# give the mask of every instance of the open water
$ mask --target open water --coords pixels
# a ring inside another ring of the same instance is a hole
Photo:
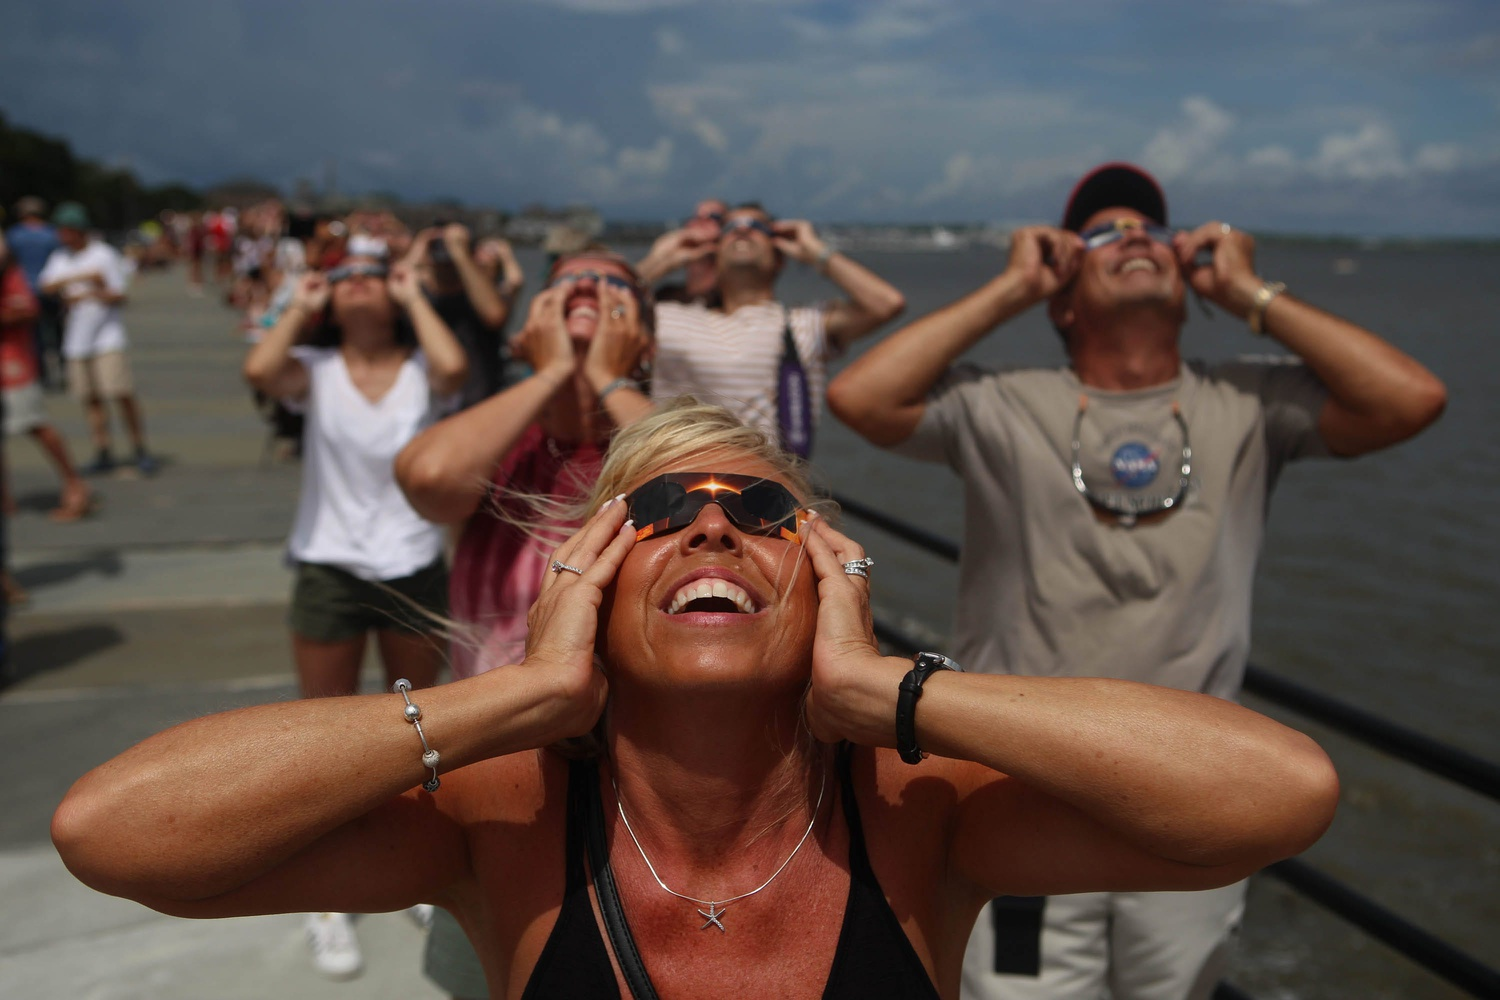
[[[1253,662],[1487,759],[1500,759],[1500,520],[1500,248],[1429,248],[1266,243],[1259,248],[1258,270],[1306,300],[1368,327],[1421,360],[1449,386],[1450,406],[1438,424],[1412,441],[1360,460],[1297,463],[1284,474],[1276,492],[1256,589]],[[1315,736],[1334,757],[1344,783],[1341,807],[1333,828],[1304,858],[1491,966],[1500,966],[1500,806],[1270,706],[1247,698],[1247,703]],[[1446,998],[1466,995],[1264,877],[1254,883],[1233,982],[1260,998]],[[961,495],[950,471],[879,452],[827,417],[813,457],[833,489],[956,539],[961,531]],[[878,613],[938,642],[947,633],[957,573],[950,567],[851,519],[848,525],[878,559],[873,595]],[[855,253],[907,295],[907,321],[955,300],[1004,268],[1004,251],[982,246],[949,253]],[[1039,309],[982,340],[971,355],[978,363],[1058,364],[1060,344]],[[1194,305],[1184,336],[1184,356],[1212,359],[1278,350],[1223,313],[1208,319]],[[826,282],[794,265],[782,277],[780,295],[787,302],[812,302],[831,294]]]

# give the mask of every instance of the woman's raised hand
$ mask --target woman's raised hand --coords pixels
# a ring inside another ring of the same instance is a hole
[[[887,686],[892,705],[900,677],[875,682],[877,705],[870,704],[871,682],[891,672],[875,641],[869,603],[869,582],[866,577],[846,572],[843,565],[866,557],[862,547],[818,517],[804,524],[805,548],[818,580],[819,607],[813,648],[811,685],[806,702],[806,717],[814,736],[825,743],[845,740],[872,745],[894,745],[894,729],[879,693]]]
[[[595,648],[603,590],[613,579],[636,539],[635,527],[627,522],[626,504],[620,496],[609,501],[553,553],[552,569],[543,583],[541,594],[528,613],[528,631],[524,667],[548,670],[563,692],[557,738],[585,735],[593,728],[605,705],[608,687],[605,675],[595,667]]]
[[[636,371],[652,344],[651,338],[641,322],[639,304],[631,292],[600,282],[598,286],[599,305],[601,312],[596,330],[583,363],[583,374],[597,391],[617,379],[630,376]]]
[[[422,293],[415,268],[403,260],[392,266],[387,281],[387,286],[392,299],[404,308],[409,308]]]
[[[330,286],[326,276],[320,272],[313,271],[304,275],[295,286],[291,304],[310,314],[320,312],[327,303],[330,295]]]
[[[531,302],[526,324],[511,342],[512,355],[524,361],[537,373],[552,368],[565,369],[570,374],[576,369],[577,361],[571,338],[567,334],[564,312],[564,304],[569,290],[567,284],[539,291]]]

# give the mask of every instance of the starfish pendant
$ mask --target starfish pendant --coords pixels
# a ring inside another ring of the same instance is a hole
[[[719,908],[716,903],[710,902],[707,910],[702,909],[698,909],[698,914],[707,918],[707,920],[699,929],[706,929],[710,926],[716,926],[722,933],[726,933],[726,929],[719,919],[725,911]]]

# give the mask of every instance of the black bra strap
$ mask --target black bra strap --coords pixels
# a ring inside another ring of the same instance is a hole
[[[587,787],[586,820],[588,855],[603,921],[617,960],[632,994],[638,1000],[657,1000],[657,994],[649,978],[625,917],[609,861],[603,819],[603,812],[597,768],[591,766]]]

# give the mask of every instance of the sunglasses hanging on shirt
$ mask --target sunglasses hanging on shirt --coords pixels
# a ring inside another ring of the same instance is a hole
[[[1090,486],[1085,478],[1081,456],[1082,450],[1081,437],[1085,415],[1089,404],[1088,395],[1081,395],[1072,430],[1071,449],[1071,473],[1074,487],[1094,508],[1113,515],[1122,527],[1133,527],[1140,518],[1180,507],[1189,489],[1192,470],[1192,454],[1188,426],[1177,401],[1172,401],[1171,414],[1181,432],[1181,449],[1175,491],[1169,494],[1145,492],[1142,488],[1153,483],[1161,470],[1160,449],[1154,450],[1138,440],[1125,442],[1113,450],[1110,459],[1112,484],[1108,487]]]

